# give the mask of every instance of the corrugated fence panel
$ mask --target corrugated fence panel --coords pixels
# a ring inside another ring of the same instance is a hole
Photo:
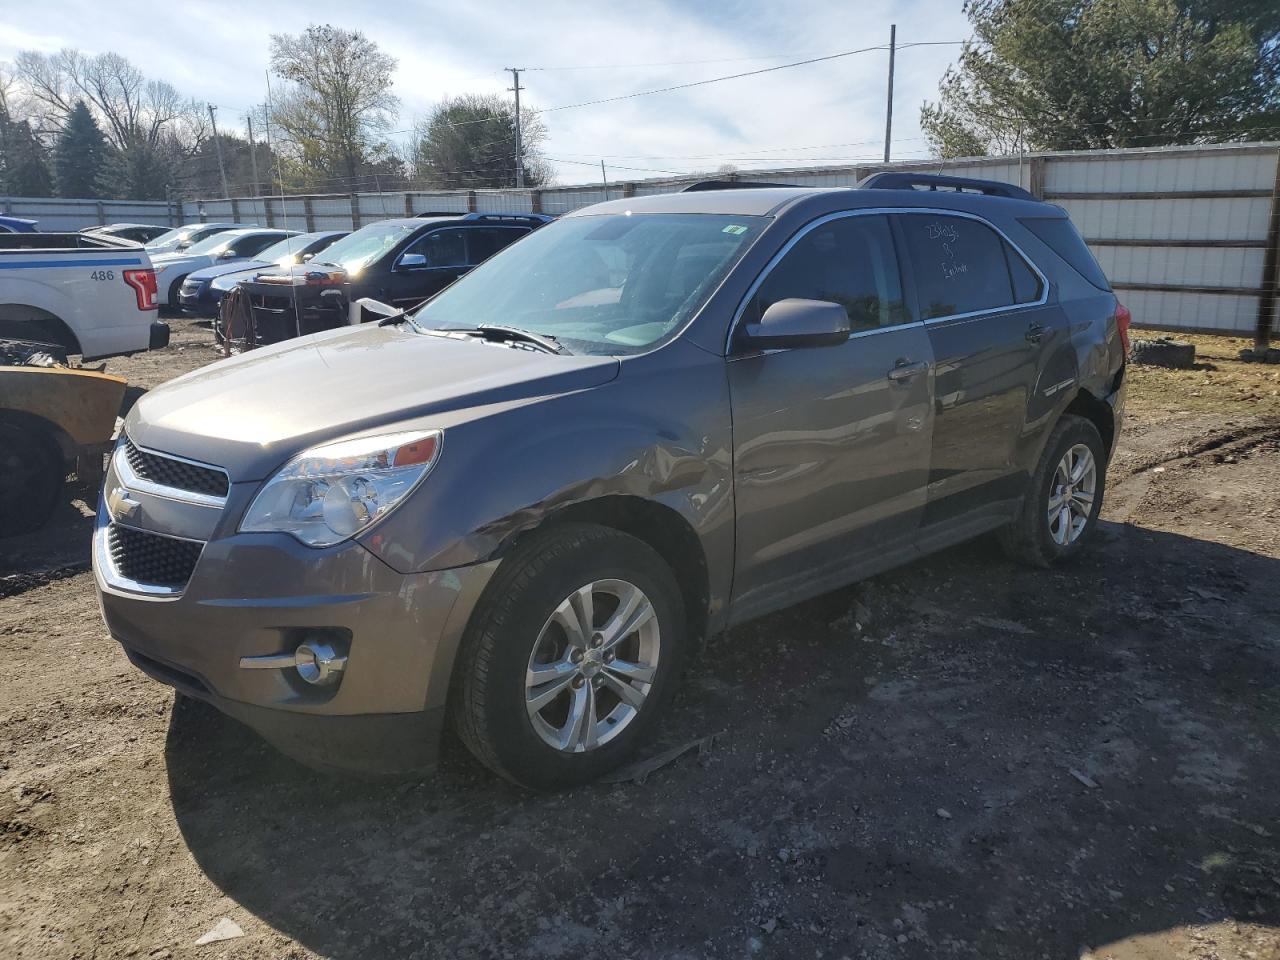
[[[740,171],[736,177],[817,187],[854,186],[863,175],[886,169],[1002,180],[1033,190],[1033,170],[1042,173],[1045,198],[1066,208],[1133,312],[1135,324],[1242,333],[1252,330],[1258,314],[1263,266],[1277,165],[1276,144],[1219,145],[976,158]],[[676,192],[701,176],[650,180],[558,187],[533,190],[390,192],[357,195],[354,201],[361,224],[428,211],[542,212],[558,216],[608,199]],[[185,201],[171,213],[178,222],[238,220],[299,230],[310,229],[352,229],[352,196],[329,195],[306,198]],[[165,202],[0,198],[0,212],[37,219],[44,231],[72,230],[103,222],[170,223],[171,212]],[[1135,289],[1150,286],[1200,288],[1194,291]],[[1235,196],[1175,196],[1208,192]]]
[[[1117,289],[1117,296],[1131,310],[1134,326],[1161,329],[1176,329],[1201,330],[1240,335],[1253,329],[1258,309],[1258,298],[1239,295],[1218,295]]]
[[[437,211],[465,213],[467,209],[467,196],[463,193],[442,191],[429,193],[415,192],[409,194],[411,208],[414,215],[425,212]]]
[[[1191,286],[1212,286],[1256,288],[1261,278],[1264,255],[1262,248],[1216,247],[1177,248],[1141,246],[1096,246],[1093,251],[1108,278],[1114,283],[1177,284]]]
[[[1270,202],[1266,199],[1215,198],[1209,199],[1135,200],[1054,200],[1064,208],[1086,238],[1149,240],[1263,240],[1266,236]]]

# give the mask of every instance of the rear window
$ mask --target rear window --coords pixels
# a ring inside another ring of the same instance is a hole
[[[1111,288],[1103,272],[1074,225],[1067,217],[1053,218],[1024,218],[1018,221],[1049,247],[1092,285],[1109,292]]]
[[[901,217],[906,243],[913,265],[922,318],[931,319],[997,309],[1035,302],[1041,295],[1039,279],[1022,258],[995,230],[976,220],[939,214],[908,214]]]

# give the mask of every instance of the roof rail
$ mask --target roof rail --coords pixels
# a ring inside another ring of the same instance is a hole
[[[451,218],[470,221],[485,220],[515,220],[529,222],[545,223],[555,218],[549,215],[532,213],[490,213],[454,211],[424,211],[413,215],[414,218]]]
[[[793,184],[731,180],[707,180],[695,182],[683,188],[679,192],[696,192],[729,189],[776,188],[794,188],[799,185]]]
[[[979,193],[984,195],[1039,202],[1038,198],[1023,188],[1004,182],[963,177],[897,172],[881,172],[867,177],[858,186],[863,189],[911,189],[926,188],[931,191],[945,191]]]

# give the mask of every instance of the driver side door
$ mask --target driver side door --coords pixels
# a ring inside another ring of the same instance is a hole
[[[399,309],[411,308],[432,296],[450,284],[467,270],[466,231],[462,228],[442,228],[428,233],[413,241],[396,259],[386,283],[386,294],[379,298]]]
[[[933,355],[925,327],[914,318],[905,300],[893,230],[884,214],[842,214],[817,220],[801,230],[764,271],[738,320],[739,332],[779,299],[797,298],[835,302],[847,309],[852,334],[837,346],[759,351],[743,343],[731,352],[727,366],[732,401],[736,527],[733,621],[740,621],[830,590],[894,565],[915,554],[911,544],[926,505],[932,434]]]

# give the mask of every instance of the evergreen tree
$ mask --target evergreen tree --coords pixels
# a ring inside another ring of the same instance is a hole
[[[105,138],[85,103],[78,100],[69,115],[55,146],[55,158],[58,194],[63,197],[75,198],[96,197],[100,189],[107,148]]]
[[[0,116],[0,124],[5,128],[0,139],[4,154],[0,167],[3,174],[3,193],[10,196],[23,197],[47,197],[53,195],[53,179],[46,152],[36,137],[27,121],[12,122],[7,116]]]

